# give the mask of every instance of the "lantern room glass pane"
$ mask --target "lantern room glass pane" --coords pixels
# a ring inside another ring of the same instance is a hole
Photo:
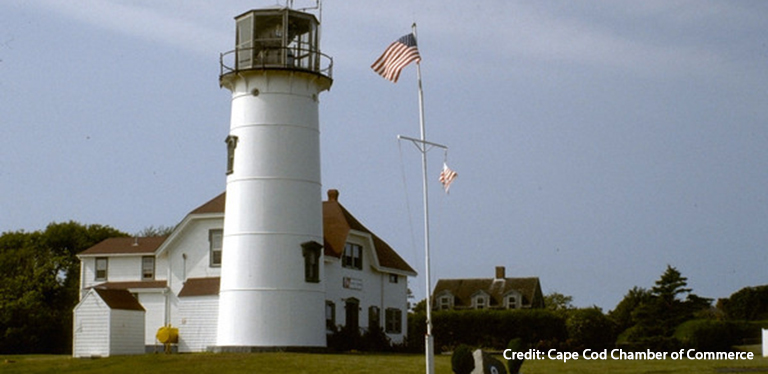
[[[290,60],[293,66],[311,70],[316,70],[317,63],[315,62],[318,58],[317,51],[317,23],[313,17],[292,14],[289,19],[288,30],[289,28],[289,36],[288,45]]]
[[[283,14],[273,14],[271,15],[257,15],[254,19],[254,30],[253,39],[254,63],[259,66],[272,65],[284,65],[284,39],[285,33],[283,21]]]
[[[237,38],[236,42],[237,56],[237,69],[246,69],[252,67],[253,59],[253,14],[248,14],[238,19],[236,24],[237,26]]]

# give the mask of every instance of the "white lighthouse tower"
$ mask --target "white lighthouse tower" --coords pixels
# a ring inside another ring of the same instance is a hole
[[[286,8],[270,8],[249,11],[236,17],[236,50],[222,54],[220,84],[232,92],[230,133],[226,140],[228,152],[226,194],[216,351],[246,351],[322,347],[326,346],[324,305],[325,301],[322,249],[323,238],[318,106],[318,93],[330,89],[332,60],[319,51],[319,25],[315,15]]]

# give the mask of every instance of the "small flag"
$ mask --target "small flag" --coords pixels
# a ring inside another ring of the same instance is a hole
[[[446,193],[449,193],[449,189],[450,185],[458,175],[457,173],[449,168],[445,162],[441,171],[439,179]]]
[[[375,62],[370,66],[374,71],[386,79],[396,83],[402,69],[413,61],[420,62],[421,60],[417,46],[416,39],[413,33],[410,33],[393,42]]]

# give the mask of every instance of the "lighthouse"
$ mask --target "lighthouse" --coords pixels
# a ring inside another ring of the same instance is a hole
[[[231,91],[231,117],[229,134],[225,140],[227,152],[225,213],[223,235],[216,350],[245,352],[278,349],[302,349],[326,346],[325,317],[325,287],[323,273],[322,189],[321,185],[318,105],[320,93],[330,89],[332,60],[319,50],[319,24],[315,15],[285,7],[250,10],[236,17],[236,43],[235,50],[221,54],[220,85]]]

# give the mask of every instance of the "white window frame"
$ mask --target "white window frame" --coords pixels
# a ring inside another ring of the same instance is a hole
[[[304,259],[305,272],[304,273],[305,282],[312,283],[320,283],[320,262],[322,245],[314,241],[310,241],[301,244],[302,248],[302,252]]]
[[[95,276],[94,280],[99,281],[106,281],[108,277],[108,257],[95,257],[95,265],[94,269],[95,271]],[[100,263],[104,264],[103,265],[103,269],[100,269]],[[99,275],[101,271],[103,274]]]
[[[345,243],[344,252],[342,256],[342,266],[346,268],[361,270],[363,269],[363,248],[361,245],[352,243]]]
[[[221,267],[221,263],[223,255],[222,251],[223,243],[223,229],[210,229],[209,232],[209,267]],[[218,261],[215,261],[217,256],[216,257],[216,253],[218,253]]]
[[[516,295],[509,295],[506,297],[507,307],[509,309],[517,309],[518,307],[518,296]]]
[[[474,297],[474,307],[479,310],[482,309],[488,309],[488,297],[485,295],[478,295]]]
[[[438,309],[441,310],[450,310],[452,307],[452,296],[444,295],[446,296],[440,296],[438,299]]]
[[[143,256],[141,261],[141,274],[142,280],[155,280],[155,256]]]

